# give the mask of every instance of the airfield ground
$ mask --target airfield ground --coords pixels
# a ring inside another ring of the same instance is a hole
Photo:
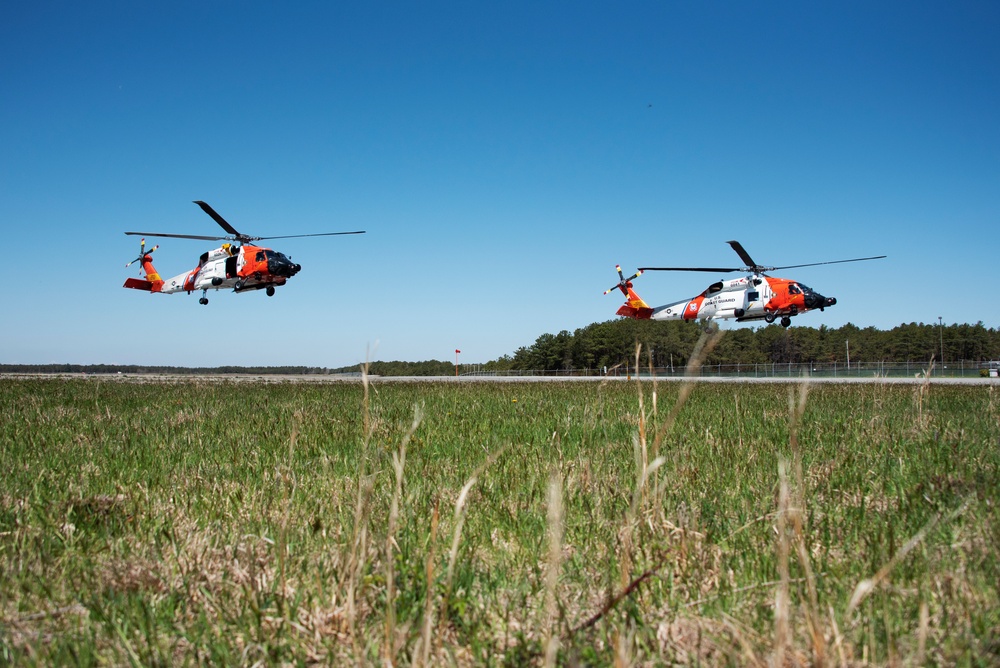
[[[708,380],[695,383],[618,379],[372,379],[317,376],[117,377],[0,379],[0,662],[14,665],[375,663],[422,665],[541,665],[550,647],[563,663],[594,665],[717,664],[996,665],[1000,660],[1000,396],[995,379],[872,379],[868,382]]]

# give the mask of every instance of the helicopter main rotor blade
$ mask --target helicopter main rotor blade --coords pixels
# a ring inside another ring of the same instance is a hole
[[[215,220],[224,230],[238,238],[240,238],[244,236],[237,231],[208,204],[203,201],[195,201],[193,202],[203,209],[202,210]]]
[[[728,267],[724,268],[720,267],[641,267],[640,271],[680,271],[720,273],[733,272],[740,272],[758,274],[779,270],[814,266],[880,259],[888,257],[885,255],[831,261],[779,266],[768,266],[758,265],[749,255],[738,240],[726,241],[746,264],[746,266],[737,268]]]
[[[156,237],[163,237],[189,239],[212,241],[250,241],[320,236],[348,235],[361,234],[367,233],[365,231],[353,231],[349,232],[341,232],[278,236],[266,237],[258,237],[246,235],[240,235],[236,237],[224,236],[190,235],[184,234],[162,233],[138,232],[124,232],[128,235],[136,235]]]
[[[747,271],[746,267],[735,268],[701,267],[640,267],[640,271],[680,271],[701,272],[724,273],[728,272]]]
[[[796,268],[821,265],[843,263],[887,258],[886,254],[880,256],[876,256],[832,261],[783,266],[767,268],[768,271],[779,270],[791,268]]]
[[[317,233],[309,234],[289,235],[260,237],[253,237],[253,239],[258,240],[283,239],[292,238],[325,236],[346,235],[363,234],[367,231],[352,231],[348,232]]]
[[[134,232],[125,232],[126,235],[136,235],[158,237],[180,238],[187,239],[206,240],[210,241],[221,240],[227,240],[231,237],[208,236],[164,233]]]
[[[727,242],[739,256],[742,261],[745,262],[747,267],[753,268],[758,266],[748,254],[739,241],[733,240],[727,241]]]

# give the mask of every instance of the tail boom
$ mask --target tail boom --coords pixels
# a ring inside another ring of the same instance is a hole
[[[622,292],[626,294],[628,300],[618,310],[616,314],[620,316],[641,320],[650,319],[653,313],[653,309],[640,297],[634,291],[630,285],[622,286]]]
[[[145,279],[130,278],[125,281],[123,287],[145,291],[153,293],[160,292],[164,283],[159,274],[153,265],[149,253],[142,257],[142,265],[145,275]]]

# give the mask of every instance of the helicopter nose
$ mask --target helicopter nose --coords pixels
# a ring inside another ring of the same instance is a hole
[[[276,262],[269,267],[272,273],[278,276],[289,278],[293,276],[301,270],[301,265],[287,262]]]
[[[836,298],[829,297],[829,298],[815,292],[805,295],[805,304],[807,309],[824,309],[825,307],[835,305],[837,302]]]

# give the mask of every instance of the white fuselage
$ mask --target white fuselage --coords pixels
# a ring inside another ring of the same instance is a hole
[[[245,264],[243,248],[229,247],[220,247],[203,254],[196,268],[165,280],[161,289],[162,293],[190,292],[197,290],[209,290],[232,289],[239,279],[239,273]]]
[[[713,284],[700,295],[690,299],[668,304],[654,308],[650,319],[661,320],[725,319],[734,318],[742,320],[753,320],[765,318],[765,306],[772,297],[771,287],[765,277],[743,277],[719,282]]]

